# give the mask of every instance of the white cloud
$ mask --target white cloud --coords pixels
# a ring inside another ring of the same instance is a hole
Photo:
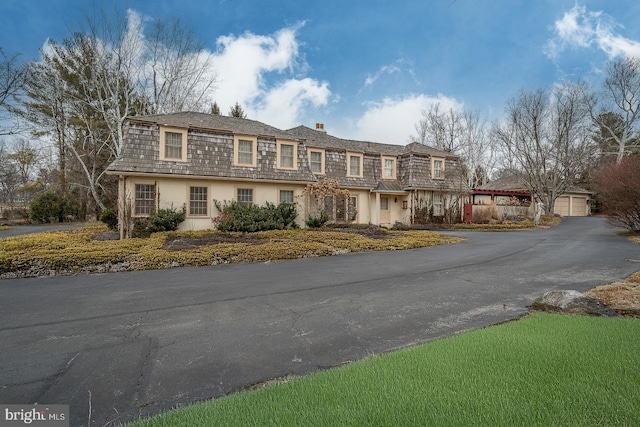
[[[243,107],[249,118],[260,120],[280,128],[288,128],[296,125],[304,110],[309,105],[317,107],[327,104],[331,94],[327,82],[320,82],[309,77],[297,78],[281,78],[307,67],[301,61],[296,34],[302,23],[297,26],[285,28],[272,35],[256,35],[248,32],[240,36],[223,36],[217,39],[217,50],[214,61],[218,74],[217,91],[215,97],[223,115],[236,101]]]
[[[367,109],[347,132],[346,138],[402,145],[409,143],[410,135],[415,134],[415,126],[422,117],[421,112],[438,102],[443,110],[456,109],[461,109],[463,105],[454,99],[440,94],[434,97],[423,94],[412,95],[414,94],[394,99],[384,97],[383,101],[366,103]]]
[[[620,56],[631,57],[640,57],[640,42],[626,38],[618,33],[617,28],[624,28],[615,22],[612,18],[601,11],[596,12],[588,11],[585,6],[580,6],[576,4],[573,8],[566,12],[561,19],[557,20],[554,24],[555,37],[548,42],[545,48],[545,54],[555,60],[566,48],[588,48],[594,45],[607,54],[610,59]]]
[[[365,80],[364,87],[372,86],[382,75],[396,73],[400,71],[400,68],[395,64],[383,66],[373,75],[369,74]]]

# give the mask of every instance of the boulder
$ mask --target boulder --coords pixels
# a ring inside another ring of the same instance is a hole
[[[598,299],[574,290],[557,290],[548,292],[534,301],[531,308],[538,311],[554,312],[558,313],[577,314],[613,317],[620,316],[614,310],[604,304]]]

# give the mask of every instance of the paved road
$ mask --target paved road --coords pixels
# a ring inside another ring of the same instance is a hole
[[[456,232],[468,239],[462,244],[414,250],[355,254],[333,257],[158,271],[0,281],[0,361],[0,403],[71,403],[72,425],[88,425],[90,402],[92,426],[164,411],[176,405],[217,396],[277,376],[308,373],[378,353],[514,318],[526,313],[533,299],[551,289],[573,289],[584,291],[596,285],[620,279],[639,269],[640,248],[619,235],[600,218],[569,218],[553,229],[512,232]]]
[[[24,225],[10,226],[9,230],[0,230],[0,239],[8,237],[18,236],[20,235],[56,231],[69,230],[83,227],[84,223],[57,223],[55,224]]]

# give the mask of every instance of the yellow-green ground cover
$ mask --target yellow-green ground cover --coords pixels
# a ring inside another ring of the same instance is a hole
[[[149,238],[136,238],[121,240],[96,240],[96,237],[109,231],[103,224],[92,224],[82,229],[42,233],[8,238],[0,240],[0,278],[29,277],[56,274],[73,274],[110,271],[126,271],[156,269],[184,266],[200,266],[227,263],[265,261],[334,255],[352,252],[386,250],[400,250],[456,243],[462,239],[429,231],[378,231],[372,236],[347,231],[283,230],[252,233],[248,239],[246,234],[205,231],[193,232],[171,232],[155,233]],[[190,245],[182,245],[181,250],[172,250],[172,246],[166,243],[187,240]]]

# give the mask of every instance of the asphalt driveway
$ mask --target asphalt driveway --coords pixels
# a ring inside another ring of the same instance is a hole
[[[515,318],[526,313],[533,299],[551,289],[575,289],[581,291],[626,277],[640,268],[640,247],[626,240],[600,218],[568,218],[559,227],[515,232],[454,232],[468,239],[461,244],[405,251],[377,252],[299,260],[85,276],[0,280],[0,358],[0,403],[62,403],[71,405],[71,425],[105,425],[167,410],[175,406],[222,395],[270,378],[308,373],[390,350]]]

